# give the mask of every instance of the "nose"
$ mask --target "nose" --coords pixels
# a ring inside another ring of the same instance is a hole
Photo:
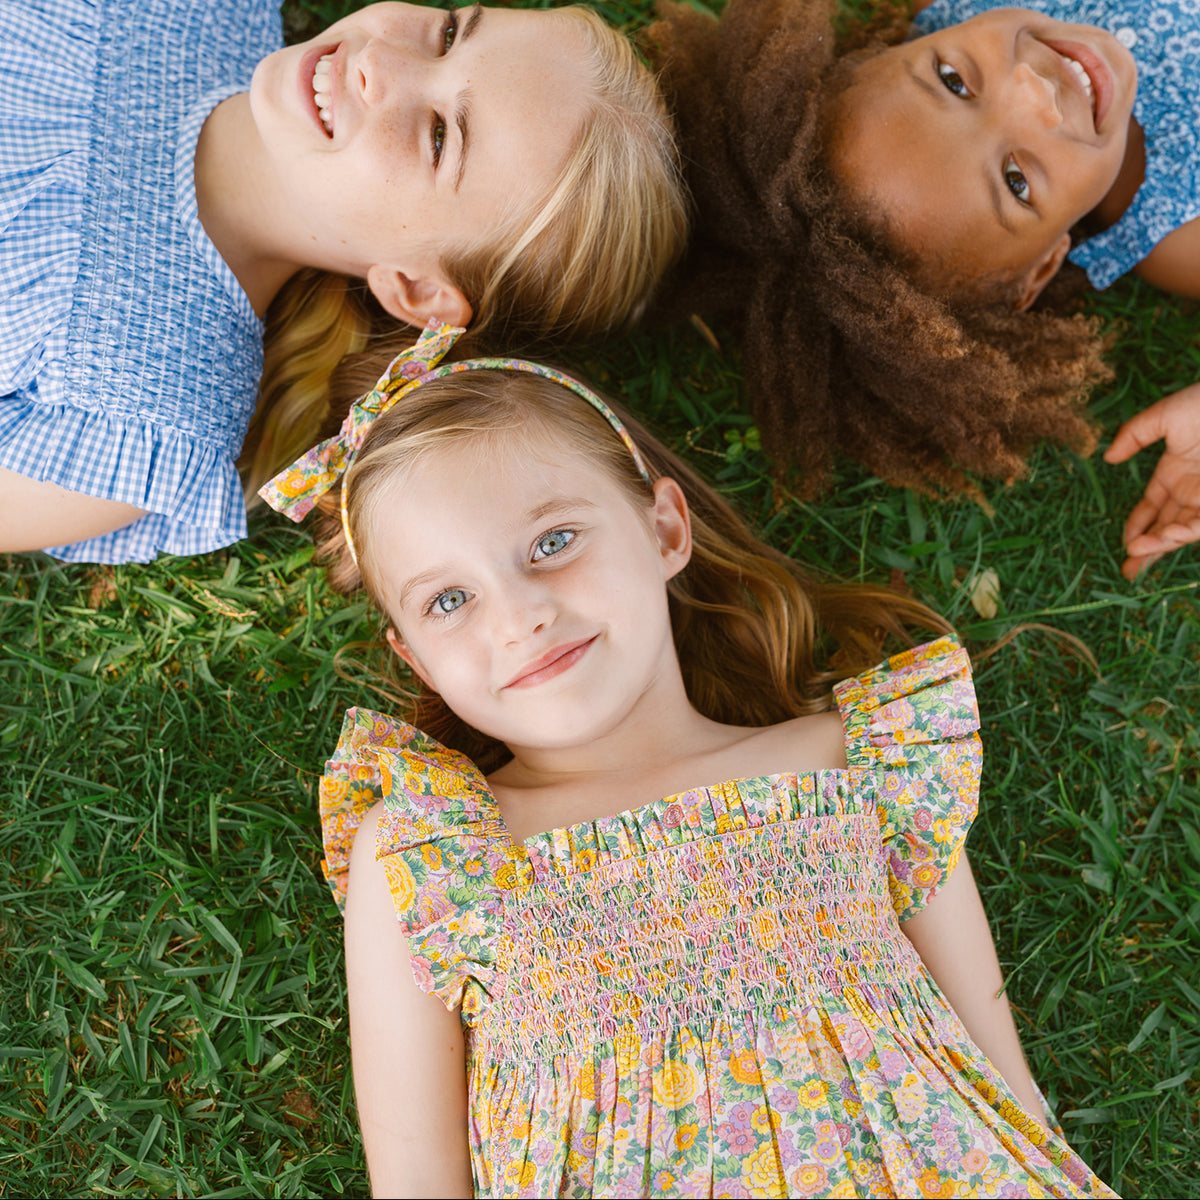
[[[1022,62],[1015,65],[1010,78],[1011,84],[1004,99],[1005,107],[1025,125],[1051,131],[1062,125],[1063,117],[1060,101],[1060,90],[1061,82],[1040,73],[1028,63]]]
[[[383,38],[372,38],[356,54],[349,70],[349,81],[367,108],[380,108],[403,93],[405,89],[411,90],[424,65],[419,57],[406,53],[404,49]]]
[[[541,632],[553,624],[556,612],[552,599],[546,588],[538,581],[525,579],[507,586],[502,601],[493,605],[494,622],[499,641],[512,646]]]

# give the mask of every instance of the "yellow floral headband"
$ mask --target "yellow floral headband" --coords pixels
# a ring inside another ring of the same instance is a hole
[[[435,379],[463,372],[483,370],[516,371],[550,379],[584,399],[606,419],[629,451],[640,474],[649,485],[652,480],[641,453],[619,417],[605,401],[583,383],[551,367],[515,358],[476,358],[438,366],[465,329],[431,320],[416,342],[395,358],[374,387],[352,406],[337,435],[320,443],[258,490],[261,497],[274,509],[299,523],[322,495],[342,477],[341,516],[347,547],[357,563],[357,556],[348,525],[346,476],[374,420],[415,389]]]

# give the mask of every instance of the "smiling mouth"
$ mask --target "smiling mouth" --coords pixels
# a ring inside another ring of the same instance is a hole
[[[586,653],[599,635],[558,647],[530,663],[508,682],[504,685],[502,690],[518,687],[530,687],[546,682],[574,666]]]
[[[328,137],[333,138],[332,100],[332,74],[331,65],[333,56],[332,52],[321,57],[315,65],[312,84],[318,116]]]
[[[1081,86],[1092,113],[1093,123],[1095,123],[1097,109],[1095,91],[1091,78],[1087,71],[1079,61],[1064,54],[1060,51],[1055,51],[1062,61],[1072,73]]]

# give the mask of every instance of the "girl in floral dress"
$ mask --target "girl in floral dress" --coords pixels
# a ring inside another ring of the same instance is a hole
[[[352,412],[341,433],[276,480],[266,496],[298,517],[341,475],[341,513],[326,543],[344,587],[363,582],[388,623],[387,641],[420,683],[407,719],[351,709],[320,787],[328,878],[345,911],[353,1069],[366,1151],[375,1194],[549,1196],[867,1195],[1112,1196],[1051,1126],[1022,1056],[986,920],[962,845],[976,810],[981,761],[968,654],[949,635],[871,668],[883,631],[946,625],[922,606],[878,588],[823,584],[761,542],[692,470],[579,382],[528,362],[483,359],[435,367],[456,331],[433,328]],[[837,643],[839,671],[816,667],[816,641]]]

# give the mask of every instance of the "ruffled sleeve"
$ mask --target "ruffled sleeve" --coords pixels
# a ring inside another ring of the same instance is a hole
[[[397,749],[415,736],[422,737],[411,725],[368,709],[353,707],[347,711],[337,746],[320,779],[318,797],[325,857],[322,867],[339,908],[344,909],[348,883],[350,856],[358,828],[369,809],[384,796],[378,756],[383,751]]]
[[[889,855],[889,880],[894,907],[901,922],[912,917],[926,905],[953,872],[977,809],[982,756],[977,707],[968,654],[954,638],[948,637],[889,658],[883,665],[838,685],[835,692],[846,731],[848,766],[873,770],[876,778],[875,801],[882,839]]]
[[[386,869],[399,920],[408,935],[414,977],[420,989],[439,998],[450,1010],[459,1006],[468,1025],[489,1001],[503,919],[503,891],[532,879],[527,853],[513,845],[489,787],[475,765],[463,755],[420,735],[398,751],[380,754],[386,809],[380,822],[377,855]]]

